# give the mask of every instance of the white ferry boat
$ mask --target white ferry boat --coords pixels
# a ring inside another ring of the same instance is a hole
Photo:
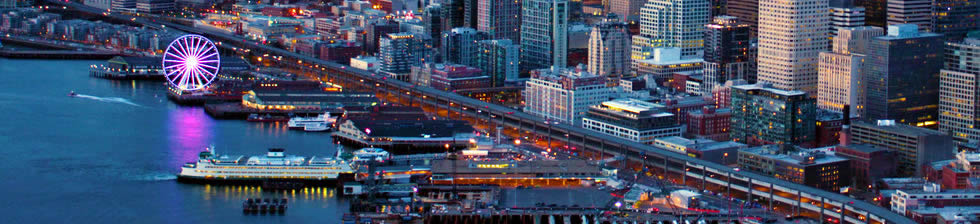
[[[251,156],[231,155],[219,155],[212,149],[201,152],[198,161],[185,164],[178,175],[178,180],[188,182],[242,182],[276,180],[296,180],[316,182],[352,178],[355,171],[348,162],[334,157],[312,157],[308,159],[301,156],[284,154],[284,149],[269,149],[268,155]]]
[[[316,117],[296,117],[289,119],[287,124],[288,128],[293,129],[308,129],[305,127],[318,127],[325,126],[329,127],[331,125],[335,122],[337,118],[331,117],[327,112]]]

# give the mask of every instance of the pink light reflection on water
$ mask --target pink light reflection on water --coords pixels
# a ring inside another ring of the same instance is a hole
[[[198,154],[211,144],[214,143],[212,138],[214,121],[199,107],[178,107],[168,111],[168,142],[170,151],[172,155],[170,162],[178,167],[188,162],[192,162],[196,161]]]

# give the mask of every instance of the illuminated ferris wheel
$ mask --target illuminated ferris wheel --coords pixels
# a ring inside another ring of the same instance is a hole
[[[219,70],[220,64],[220,60],[218,50],[210,40],[200,35],[189,34],[179,37],[170,43],[163,57],[163,68],[165,76],[171,85],[181,90],[198,90],[207,87],[215,78]]]

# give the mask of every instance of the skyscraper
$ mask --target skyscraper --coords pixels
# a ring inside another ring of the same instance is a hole
[[[760,0],[759,26],[758,81],[772,83],[775,88],[790,90],[801,90],[812,96],[816,95],[818,58],[820,51],[824,51],[828,48],[829,13],[828,0],[789,0],[790,4],[783,0]]]
[[[505,82],[509,80],[517,80],[519,72],[518,67],[518,60],[520,52],[520,46],[510,39],[497,39],[495,40],[486,40],[477,42],[478,50],[476,67],[480,69],[491,78],[491,86],[497,87],[504,86]]]
[[[837,34],[837,30],[841,28],[858,27],[865,25],[865,9],[855,5],[853,0],[830,0],[830,11],[831,9],[830,18],[831,21],[830,26],[830,38],[836,38]]]
[[[450,31],[443,34],[442,39],[443,46],[441,48],[441,54],[444,59],[444,63],[453,64],[460,64],[470,66],[476,66],[476,59],[478,50],[477,45],[477,41],[487,40],[487,34],[468,27],[461,27],[459,28],[455,28]]]
[[[750,28],[750,34],[753,38],[757,36],[758,26],[759,0],[727,0],[727,5],[726,14],[738,18],[738,21],[747,24]]]
[[[478,18],[478,0],[464,0],[464,10],[463,14],[464,18],[464,27],[477,28]]]
[[[437,37],[442,37],[443,29],[443,24],[442,26],[443,18],[443,11],[440,5],[434,5],[426,7],[422,15],[422,21],[426,35],[428,35],[433,38],[434,36],[432,45],[437,48],[441,47],[441,39]]]
[[[931,31],[936,33],[943,34],[947,39],[957,41],[963,39],[969,31],[980,29],[980,2],[973,0],[933,0],[934,8],[932,23],[933,26]]]
[[[856,5],[865,8],[865,23],[870,26],[883,27],[887,27],[887,18],[888,0],[855,0]]]
[[[441,23],[443,26],[443,31],[447,31],[457,27],[465,27],[465,0],[446,0],[441,3],[442,15],[443,22]]]
[[[521,16],[521,5],[520,0],[485,0],[479,2],[477,16],[478,20],[477,25],[477,30],[489,33],[491,39],[509,39],[516,42],[519,41],[520,36]]]
[[[920,33],[915,24],[889,25],[887,35],[873,38],[870,46],[869,61],[868,85],[866,115],[867,120],[876,120],[889,119],[900,123],[918,126],[935,127],[938,116],[939,80],[939,72],[942,67],[943,47],[943,35],[931,33]]]
[[[739,79],[746,79],[750,70],[751,59],[749,52],[751,48],[750,37],[750,28],[748,24],[738,22],[737,18],[730,16],[716,16],[713,23],[706,25],[704,39],[705,45],[704,62],[704,81],[702,90],[704,95],[710,95],[715,86],[724,83],[728,80]]]
[[[385,36],[390,33],[397,33],[399,30],[399,25],[393,21],[388,21],[382,20],[380,21],[374,22],[367,25],[365,29],[365,48],[364,50],[370,54],[378,53],[380,40]]]
[[[865,109],[865,92],[867,85],[865,80],[866,64],[866,55],[872,38],[883,35],[883,29],[876,27],[865,26],[856,28],[843,28],[839,30],[838,36],[834,38],[833,52],[821,52],[819,58],[817,107],[837,112],[843,112],[844,105],[850,105],[850,115],[862,115]]]
[[[620,77],[630,72],[630,40],[627,24],[623,22],[611,21],[608,20],[593,27],[590,34],[588,50],[588,71],[599,76],[609,76]]]
[[[381,38],[378,56],[380,63],[380,70],[393,73],[408,73],[412,66],[418,66],[430,60],[431,54],[430,38],[423,36],[419,36],[404,32],[402,33],[394,33],[388,34]]]
[[[610,8],[608,13],[614,13],[619,16],[620,20],[625,22],[636,21],[640,20],[640,8],[647,2],[644,0],[609,0],[609,6]]]
[[[681,58],[699,58],[703,56],[703,49],[704,25],[708,24],[710,16],[708,0],[649,0],[640,10],[641,15],[640,22],[640,34],[633,36],[632,59],[648,59],[647,53],[650,53],[652,48],[676,47],[681,49]]]
[[[733,86],[731,94],[731,138],[735,141],[752,145],[775,144],[800,144],[812,141],[815,131],[816,108],[814,99],[807,96],[805,92],[799,91],[788,91],[772,88],[765,84]]]
[[[967,38],[961,42],[946,42],[945,66],[940,75],[939,124],[939,131],[948,132],[956,139],[961,141],[974,140],[980,140],[980,84],[980,47],[980,39],[974,38]]]
[[[918,25],[920,31],[928,32],[931,28],[932,10],[932,0],[889,0],[887,3],[887,25],[910,24]]]
[[[521,47],[522,52],[520,69],[525,70],[530,70],[544,68],[551,66],[561,67],[565,67],[567,63],[568,45],[568,39],[567,34],[568,26],[569,4],[568,0],[524,0],[522,4]]]

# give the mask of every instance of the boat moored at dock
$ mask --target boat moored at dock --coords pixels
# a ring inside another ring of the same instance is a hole
[[[200,152],[198,161],[185,164],[178,175],[178,181],[187,182],[240,184],[260,184],[270,181],[282,181],[286,180],[303,182],[309,185],[336,183],[340,180],[348,180],[353,179],[354,170],[348,162],[334,157],[322,157],[316,156],[308,158],[294,155],[285,155],[283,149],[273,148],[266,155],[252,156],[230,155],[219,155],[212,149]]]

